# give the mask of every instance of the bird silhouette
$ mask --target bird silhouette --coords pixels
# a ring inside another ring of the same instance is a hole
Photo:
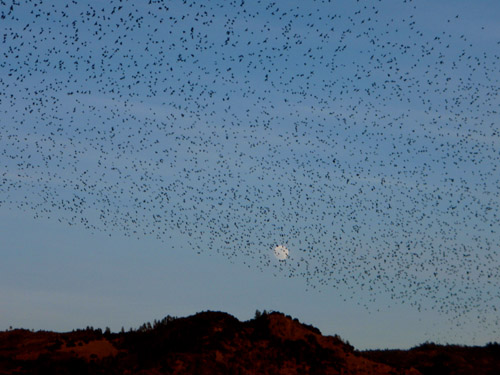
[[[455,321],[478,315],[487,329],[498,331],[500,264],[500,201],[499,42],[484,29],[468,35],[459,16],[448,12],[440,25],[428,29],[420,8],[413,1],[337,3],[326,1],[293,2],[253,1],[148,1],[70,2],[64,5],[37,0],[28,2],[0,2],[0,157],[1,163],[0,206],[31,212],[36,218],[56,218],[66,225],[77,225],[96,231],[141,238],[151,236],[166,242],[183,237],[194,251],[216,253],[230,261],[241,259],[255,270],[274,267],[277,273],[303,280],[309,287],[324,290],[336,289],[368,308],[380,300],[438,311]],[[272,248],[285,244],[291,255],[282,261],[272,260]]]

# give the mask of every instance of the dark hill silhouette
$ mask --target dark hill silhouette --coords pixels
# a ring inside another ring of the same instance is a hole
[[[424,374],[500,374],[500,351],[497,343],[481,348],[472,348],[453,346],[440,346],[428,344],[406,351],[357,351],[350,345],[337,336],[323,336],[317,328],[301,323],[297,320],[278,312],[257,314],[255,319],[243,322],[226,313],[206,311],[186,318],[167,317],[163,320],[145,324],[138,329],[119,333],[111,333],[107,330],[89,328],[68,333],[36,332],[18,329],[0,333],[0,374],[237,374],[404,374],[413,375]]]
[[[470,374],[483,375],[491,375],[500,374],[500,344],[496,343],[490,343],[483,347],[470,347],[455,345],[437,345],[433,343],[426,343],[408,350],[378,350],[366,351],[360,354],[374,361],[384,363],[397,368],[406,368],[412,365],[425,375],[440,375],[444,374],[453,375],[466,375]]]

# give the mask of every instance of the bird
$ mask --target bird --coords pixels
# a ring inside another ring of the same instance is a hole
[[[493,312],[499,308],[498,283],[500,279],[500,204],[499,41],[481,31],[469,32],[459,24],[464,18],[449,12],[444,23],[428,28],[420,6],[411,1],[397,1],[397,11],[386,1],[338,5],[328,1],[293,2],[155,1],[144,3],[124,0],[107,2],[75,1],[61,6],[39,0],[0,5],[0,159],[1,165],[0,206],[32,213],[37,219],[56,218],[64,225],[81,226],[90,231],[137,238],[154,237],[166,243],[182,237],[193,251],[213,253],[228,261],[240,259],[254,269],[274,268],[277,273],[301,280],[310,288],[337,292],[369,309],[381,301],[411,304],[416,310],[435,310],[460,325],[473,315],[486,322],[483,330],[499,332],[499,320]],[[272,248],[286,243],[291,257],[275,263],[270,256]]]

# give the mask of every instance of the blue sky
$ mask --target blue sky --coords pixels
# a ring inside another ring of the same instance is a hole
[[[97,2],[89,1],[67,4],[28,2],[0,6],[3,56],[0,65],[0,182],[0,253],[3,259],[0,269],[0,330],[11,326],[63,330],[90,325],[120,329],[169,315],[185,315],[208,309],[224,310],[246,320],[258,309],[277,309],[319,327],[325,334],[340,334],[357,347],[410,347],[426,340],[480,344],[498,339],[499,219],[500,194],[498,173],[500,149],[498,95],[500,35],[498,2],[486,1],[283,2]],[[291,258],[279,262],[272,254],[277,244],[289,247]]]

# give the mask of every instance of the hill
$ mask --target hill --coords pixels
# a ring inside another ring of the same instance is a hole
[[[18,329],[0,333],[0,374],[140,374],[145,375],[168,374],[359,374],[387,375],[468,374],[500,374],[500,350],[497,344],[482,348],[444,347],[429,344],[407,351],[358,351],[337,336],[323,336],[319,330],[281,313],[263,314],[250,321],[241,322],[229,314],[207,311],[184,318],[169,318],[145,324],[138,329],[128,332],[114,333],[91,328],[66,333],[44,332],[34,332]]]

